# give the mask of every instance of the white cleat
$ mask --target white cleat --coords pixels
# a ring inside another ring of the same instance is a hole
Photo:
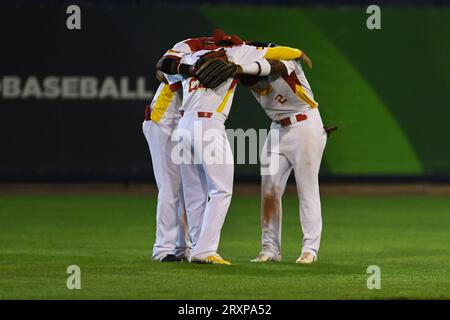
[[[262,253],[260,253],[257,257],[251,260],[251,262],[259,263],[266,262],[279,262],[281,259],[281,257],[277,257],[276,259],[268,256]]]
[[[296,260],[296,263],[301,264],[311,264],[316,262],[317,261],[317,257],[312,253],[308,252],[303,252],[300,257]]]

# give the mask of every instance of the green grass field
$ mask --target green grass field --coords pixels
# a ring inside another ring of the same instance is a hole
[[[299,253],[301,240],[297,215],[297,201],[295,197],[285,197],[284,202],[283,263],[253,264],[248,261],[259,252],[259,198],[235,196],[223,230],[220,253],[233,262],[233,266],[201,265],[185,263],[167,264],[151,262],[150,257],[154,231],[155,198],[139,196],[0,196],[0,299],[101,299],[105,298],[126,299],[323,299],[450,298],[450,197],[323,197],[324,229],[319,263],[311,266],[301,266],[294,263]],[[80,265],[82,290],[70,290],[66,289],[66,267],[73,264]],[[378,265],[381,269],[381,290],[369,290],[366,286],[368,265]]]

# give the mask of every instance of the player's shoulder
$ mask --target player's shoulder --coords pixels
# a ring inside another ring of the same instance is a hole
[[[226,51],[233,52],[238,52],[248,50],[254,51],[252,50],[258,50],[258,47],[253,46],[245,44],[240,44],[242,45],[236,45],[229,47],[224,47]]]
[[[189,38],[176,43],[172,48],[167,51],[165,55],[170,55],[175,56],[180,58],[185,55],[202,50],[207,46],[212,43],[213,43],[213,39],[210,37],[201,37],[197,38]]]
[[[177,49],[182,50],[186,53],[189,53],[199,51],[203,49],[207,46],[214,43],[214,41],[212,37],[198,37],[194,38],[189,38],[181,41],[176,44],[175,43],[174,49]]]
[[[264,57],[266,51],[261,50],[254,46],[244,44],[240,45],[234,46],[227,49],[227,54],[230,60],[234,62],[239,64],[243,63],[243,64],[258,60]]]
[[[251,46],[244,44],[240,45],[236,45],[231,47],[224,47],[229,57],[237,57],[247,55],[248,53],[256,50],[256,47]]]
[[[166,52],[164,56],[172,56],[180,58],[189,53],[194,52],[189,44],[192,39],[186,39],[181,41],[180,41],[173,45],[173,47]]]
[[[230,53],[230,54],[243,55],[255,55],[259,56],[260,55],[264,55],[267,50],[267,47],[258,47],[251,45],[244,44],[240,45],[234,46],[228,49]]]
[[[172,48],[172,50],[179,52],[187,53],[192,52],[192,51],[188,43],[189,40],[190,42],[190,39],[186,39],[176,43]]]
[[[182,63],[190,64],[194,64],[200,57],[209,52],[214,51],[212,50],[203,49],[201,50],[189,53],[183,56],[182,61]]]

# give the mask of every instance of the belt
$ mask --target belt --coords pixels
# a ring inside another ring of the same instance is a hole
[[[198,117],[203,118],[211,118],[213,114],[212,112],[197,112]]]
[[[307,115],[303,114],[298,114],[293,117],[297,120],[294,122],[292,121],[291,117],[284,118],[275,122],[283,127],[285,127],[291,125],[291,124],[303,121],[307,119]]]
[[[151,119],[151,113],[152,111],[150,105],[146,105],[145,109],[144,120],[146,121],[150,121]]]
[[[211,118],[213,114],[212,112],[197,112],[197,116],[200,118]],[[184,111],[182,110],[179,112],[181,117],[183,117],[184,113]]]

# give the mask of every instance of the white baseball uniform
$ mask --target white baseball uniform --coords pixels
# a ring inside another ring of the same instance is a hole
[[[300,64],[293,61],[283,61],[288,71],[288,76],[271,76],[266,80],[260,81],[253,86],[251,91],[267,114],[273,121],[266,141],[267,153],[269,164],[278,169],[268,174],[262,174],[262,197],[261,214],[262,236],[262,253],[274,259],[281,258],[281,231],[282,213],[281,198],[284,192],[289,175],[294,170],[300,204],[300,217],[303,234],[302,252],[309,252],[317,255],[320,244],[322,224],[318,177],[321,160],[327,137],[312,91]]]
[[[181,75],[165,75],[168,84],[161,83],[158,88],[151,103],[151,117],[143,121],[143,131],[149,146],[152,159],[153,169],[158,189],[158,196],[156,226],[156,238],[153,250],[153,259],[158,260],[169,254],[174,254],[179,257],[189,257],[191,244],[184,206],[181,182],[181,175],[179,165],[171,160],[171,152],[176,142],[171,140],[172,134],[177,127],[180,116],[179,112],[182,102]],[[206,37],[202,38],[190,38],[177,43],[163,55],[180,58],[184,55],[201,49],[210,43],[211,38]]]
[[[207,89],[199,83],[196,78],[191,77],[182,80],[183,92],[183,103],[182,108],[184,114],[179,123],[179,130],[188,134],[189,139],[183,139],[184,149],[189,150],[193,149],[193,161],[180,164],[185,203],[186,207],[188,222],[191,231],[192,247],[191,258],[203,259],[210,255],[217,253],[220,238],[220,234],[231,200],[233,184],[234,162],[232,153],[226,133],[224,124],[230,110],[237,83],[237,79],[229,79],[215,89]],[[266,50],[244,45],[225,48],[229,60],[239,64],[246,64],[260,59],[264,57]],[[181,63],[193,65],[200,56],[209,51],[204,50],[183,56]]]

